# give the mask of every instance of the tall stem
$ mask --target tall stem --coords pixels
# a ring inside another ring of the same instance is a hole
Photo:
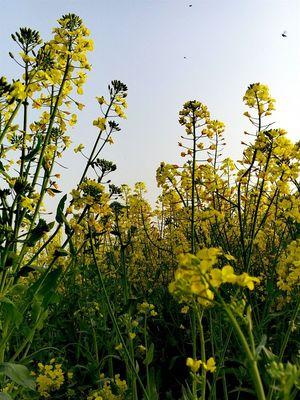
[[[191,176],[192,182],[192,189],[191,210],[191,253],[195,255],[195,180],[196,160],[196,129],[195,122],[196,124],[194,112],[193,114],[193,148],[192,169],[192,178]]]
[[[200,306],[196,305],[196,313],[198,324],[198,325],[200,340],[201,362],[206,363],[205,340],[204,335],[203,324],[202,323],[203,311],[200,312],[199,307]],[[205,400],[206,399],[205,394],[206,396],[206,371],[203,367],[202,370],[202,382],[201,395],[201,399]]]
[[[222,304],[226,313],[230,320],[233,328],[236,333],[244,351],[250,367],[250,371],[258,400],[266,400],[263,386],[258,368],[257,363],[255,356],[252,352],[242,331],[236,319],[231,311],[222,299]]]
[[[102,275],[101,270],[100,270],[96,256],[92,235],[90,228],[89,227],[90,243],[91,245],[92,255],[97,271],[100,282],[104,295],[109,314],[111,318],[113,324],[115,328],[120,341],[121,342],[129,362],[130,366],[140,385],[146,400],[150,400],[147,391],[142,382],[137,370],[134,362],[127,347],[121,332],[113,310],[106,288]]]

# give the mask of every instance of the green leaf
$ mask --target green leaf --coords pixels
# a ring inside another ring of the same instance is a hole
[[[69,246],[71,256],[74,256],[72,257],[76,256],[77,252],[76,246],[75,248],[73,241],[71,240],[73,239],[70,239]]]
[[[50,188],[50,190],[54,193],[62,193],[62,191],[54,188]]]
[[[50,272],[46,272],[35,282],[28,288],[26,299],[26,304],[30,303],[34,302],[38,302],[43,309],[46,309],[52,298],[55,293],[56,288],[58,283],[58,280],[62,272],[62,268],[57,268]]]
[[[56,249],[54,253],[55,256],[58,257],[65,257],[69,255],[69,252],[66,250],[62,248],[58,248],[60,249]]]
[[[51,303],[56,290],[59,278],[62,272],[62,268],[57,268],[49,273],[44,282],[42,286],[38,291],[36,295],[38,298],[42,299],[41,302],[41,307],[45,310],[47,309],[50,303]]]
[[[29,266],[25,266],[23,267],[18,271],[17,276],[20,277],[24,277],[29,275],[29,273],[36,271],[36,268],[34,268]]]
[[[64,195],[60,201],[57,208],[56,217],[56,221],[60,224],[65,224],[65,232],[68,236],[70,235],[72,231],[70,227],[67,219],[65,215],[64,214],[64,208],[67,197],[67,195]]]
[[[16,306],[11,300],[6,297],[2,297],[1,299],[0,297],[0,303],[3,303],[2,306],[5,316],[5,320],[11,322],[13,322],[14,325],[19,326],[22,321],[23,317],[22,313],[18,310]]]
[[[37,225],[31,230],[30,235],[27,241],[27,245],[30,247],[32,247],[43,237],[45,233],[49,232],[51,229],[51,224],[53,223],[47,224],[45,220],[41,219],[40,219]]]
[[[154,368],[152,366],[149,371],[149,378],[148,376],[149,381],[149,385],[147,385],[147,389],[150,396],[150,400],[159,400],[159,398],[156,385],[156,376]]]
[[[174,366],[176,362],[177,361],[182,357],[180,356],[173,356],[170,361],[169,366],[169,370],[171,370]]]
[[[6,261],[5,266],[8,267],[15,265],[16,261],[17,263],[18,257],[15,251],[9,251],[8,254]]]
[[[154,345],[152,342],[147,352],[146,358],[145,359],[143,363],[145,363],[143,364],[149,366],[153,360],[154,350]]]
[[[23,157],[24,161],[27,161],[32,160],[39,151],[41,147],[42,141],[42,135],[38,136],[37,144],[35,148],[30,151],[26,156]]]
[[[64,211],[65,203],[67,198],[67,194],[65,194],[59,202],[57,209],[56,216],[56,221],[60,224],[62,224],[64,221],[64,216],[65,218],[63,211]]]
[[[12,397],[7,393],[0,392],[0,400],[12,400]]]
[[[55,221],[51,221],[53,222],[48,223],[48,227],[49,231],[54,227],[55,223]]]
[[[267,337],[266,335],[262,335],[261,341],[260,342],[256,348],[255,351],[256,356],[260,356],[259,355],[261,352],[265,347],[267,341]]]
[[[1,372],[12,380],[12,381],[21,386],[32,390],[35,390],[35,383],[33,377],[31,376],[29,371],[27,367],[21,364],[18,364],[6,362],[4,363],[0,363],[0,372]]]

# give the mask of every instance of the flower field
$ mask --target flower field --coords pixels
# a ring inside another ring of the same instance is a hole
[[[77,123],[77,115],[84,107],[84,85],[90,70],[89,53],[94,49],[89,31],[78,16],[69,13],[58,20],[50,41],[43,42],[38,31],[23,27],[11,37],[20,52],[10,53],[11,60],[19,65],[20,74],[11,81],[4,77],[0,79],[0,400],[70,399],[87,400],[248,400],[300,399],[300,356],[299,317],[300,297],[300,142],[293,144],[285,130],[274,125],[272,115],[276,104],[269,88],[261,83],[250,84],[242,97],[245,113],[244,151],[236,161],[222,156],[226,136],[225,125],[212,116],[207,106],[197,100],[186,101],[178,115],[183,134],[178,142],[182,163],[178,165],[162,162],[157,167],[156,178],[160,193],[155,204],[148,202],[144,183],[138,181],[133,187],[113,185],[116,164],[103,158],[103,151],[120,134],[127,107],[127,85],[117,80],[111,81],[105,94],[95,93],[100,112],[91,123],[95,131],[95,141],[91,148],[84,143],[74,148],[74,160],[85,158],[85,166],[71,193],[64,193],[60,185],[64,152],[71,146],[70,128]],[[54,213],[47,214],[45,202],[51,203]]]

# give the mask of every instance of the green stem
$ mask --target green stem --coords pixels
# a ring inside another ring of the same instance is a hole
[[[298,315],[300,308],[300,297],[299,297],[291,320],[289,323],[289,325],[284,337],[283,342],[282,342],[279,354],[279,360],[277,361],[281,362],[283,358],[284,353],[289,340],[290,334],[291,334],[294,323]],[[275,381],[273,381],[270,387],[269,394],[268,392],[267,400],[271,400],[273,395]]]
[[[206,364],[206,359],[205,342],[203,326],[202,322],[203,314],[203,309],[200,313],[199,307],[200,306],[196,305],[196,313],[198,325],[200,339],[200,343],[201,361]],[[201,395],[201,399],[205,400],[206,390],[206,371],[203,367],[202,370],[202,384]]]
[[[92,255],[97,271],[100,282],[104,295],[109,314],[115,328],[120,341],[123,347],[131,368],[139,383],[144,395],[146,400],[150,400],[147,391],[142,382],[137,370],[134,362],[127,347],[124,339],[121,332],[112,307],[106,288],[101,271],[99,267],[95,252],[94,244],[92,238],[90,227],[89,228],[90,240]]]
[[[32,188],[34,188],[37,182],[37,180],[40,174],[40,170],[43,162],[44,156],[50,137],[58,108],[59,103],[62,92],[66,81],[70,66],[70,57],[69,55],[66,64],[66,66],[62,80],[53,109],[44,141],[44,144],[41,151],[35,173],[32,183]],[[25,239],[25,243],[22,248],[19,255],[18,263],[17,267],[20,266],[26,253],[28,247]],[[28,230],[28,234],[26,238],[27,239],[34,225],[37,216],[40,208],[36,206],[29,229]],[[39,195],[42,196],[42,191]],[[39,204],[40,206],[40,201]]]
[[[196,160],[196,125],[195,127],[196,122],[194,112],[193,114],[193,140],[192,171],[192,178],[191,176],[192,182],[192,189],[191,210],[191,253],[195,255],[195,180]]]
[[[195,307],[192,308],[192,313],[190,321],[191,326],[192,346],[193,359],[197,359],[197,335],[196,318]],[[192,392],[195,399],[197,398],[197,383],[195,379],[196,378],[193,378],[192,385]]]
[[[19,109],[22,103],[21,101],[18,101],[18,103],[15,108],[6,124],[3,130],[0,134],[0,145],[1,145],[6,133],[7,132],[15,117],[18,112]]]
[[[250,366],[250,371],[255,388],[258,400],[266,400],[263,386],[259,372],[256,359],[254,354],[252,354],[246,339],[236,319],[231,311],[222,299],[222,304],[225,311],[231,322],[232,326],[236,333],[244,351],[247,359]]]

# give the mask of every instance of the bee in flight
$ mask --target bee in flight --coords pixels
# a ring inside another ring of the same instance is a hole
[[[281,36],[286,38],[287,36],[287,31],[284,31],[281,35]]]

